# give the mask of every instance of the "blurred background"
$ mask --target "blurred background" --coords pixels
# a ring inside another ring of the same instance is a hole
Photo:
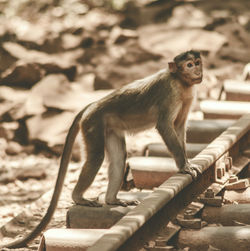
[[[209,0],[186,1],[162,0],[40,0],[0,0],[0,197],[0,220],[1,226],[18,213],[21,207],[37,199],[47,190],[53,186],[59,158],[67,131],[75,113],[87,104],[132,81],[146,76],[166,67],[176,54],[191,49],[200,50],[203,56],[204,68],[204,79],[202,84],[198,86],[198,100],[190,117],[197,119],[203,119],[199,107],[199,101],[206,99],[219,99],[224,80],[229,79],[241,80],[246,78],[243,73],[245,65],[250,62],[250,0],[225,0],[221,1]],[[156,134],[147,132],[137,138],[128,138],[129,156],[138,154],[141,145],[155,140]],[[69,188],[73,188],[79,165],[71,169],[72,179],[67,183]],[[72,157],[77,163],[80,159],[80,151],[77,144]],[[94,192],[106,185],[106,178],[101,178]],[[8,237],[14,237],[18,231],[14,231]]]

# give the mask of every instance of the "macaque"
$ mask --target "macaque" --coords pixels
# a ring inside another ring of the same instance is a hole
[[[80,130],[81,130],[85,147],[85,161],[72,195],[74,202],[79,205],[94,207],[102,206],[97,201],[84,199],[83,195],[92,183],[104,159],[105,151],[110,161],[108,174],[109,182],[105,200],[108,205],[120,205],[124,206],[136,203],[133,201],[122,201],[117,198],[117,194],[121,186],[125,169],[126,153],[125,132],[137,132],[155,126],[172,155],[180,172],[189,174],[195,179],[200,171],[198,166],[188,162],[185,146],[186,144],[186,121],[194,96],[194,85],[201,83],[203,75],[202,70],[202,61],[199,52],[191,50],[183,53],[175,57],[173,62],[170,62],[168,69],[164,69],[144,79],[138,80],[115,91],[100,100],[90,104],[77,114],[73,122],[67,135],[53,196],[49,207],[44,217],[38,226],[27,236],[22,240],[9,244],[8,247],[13,248],[22,247],[37,236],[44,229],[51,219],[56,207],[63,185],[75,138]]]

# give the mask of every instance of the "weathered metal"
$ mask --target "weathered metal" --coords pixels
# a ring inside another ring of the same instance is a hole
[[[196,181],[192,181],[191,176],[182,174],[177,174],[171,177],[150,195],[139,205],[125,216],[104,234],[92,247],[88,248],[88,251],[94,251],[137,250],[142,247],[145,242],[152,238],[153,234],[157,231],[171,219],[181,210],[185,207],[197,196],[214,182],[215,162],[228,152],[233,159],[249,144],[250,114],[246,114],[239,119],[235,124],[230,127],[217,138],[205,149],[191,161],[202,166],[202,175]]]
[[[139,250],[148,241],[153,238],[156,233],[172,219],[183,209],[199,195],[207,189],[215,180],[216,162],[225,159],[224,155],[232,157],[233,165],[229,172],[233,173],[237,173],[241,171],[243,167],[249,164],[249,159],[238,156],[249,146],[250,138],[249,134],[250,126],[250,114],[246,114],[234,124],[231,126],[210,144],[199,154],[195,158],[190,161],[201,166],[202,174],[194,182],[189,174],[176,174],[174,175],[157,188],[136,207],[129,212],[111,228],[105,231],[105,233],[97,238],[93,245],[86,250],[91,251],[116,251]],[[219,183],[217,188],[215,185],[215,194],[224,186]],[[48,233],[45,238],[50,239]],[[48,245],[45,250],[50,250]]]

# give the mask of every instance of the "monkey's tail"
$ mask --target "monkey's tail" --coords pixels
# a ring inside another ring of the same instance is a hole
[[[68,166],[71,156],[73,145],[80,128],[79,123],[83,114],[87,107],[80,111],[75,118],[71,126],[67,135],[64,147],[59,169],[55,187],[49,206],[44,216],[38,225],[29,233],[23,238],[2,246],[0,248],[20,248],[26,246],[29,242],[37,237],[46,227],[50,221],[57,206],[57,203],[62,190],[63,184],[67,171]]]

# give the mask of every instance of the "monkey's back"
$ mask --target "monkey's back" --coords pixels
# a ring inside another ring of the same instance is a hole
[[[103,123],[105,127],[116,130],[135,132],[149,128],[155,125],[158,118],[159,104],[164,103],[163,99],[168,99],[168,93],[171,93],[172,86],[169,83],[171,79],[171,75],[167,69],[163,69],[156,73],[143,79],[137,80],[115,91],[98,101],[93,103],[87,108],[85,113],[83,116],[83,120],[93,121],[100,121],[97,123]]]

